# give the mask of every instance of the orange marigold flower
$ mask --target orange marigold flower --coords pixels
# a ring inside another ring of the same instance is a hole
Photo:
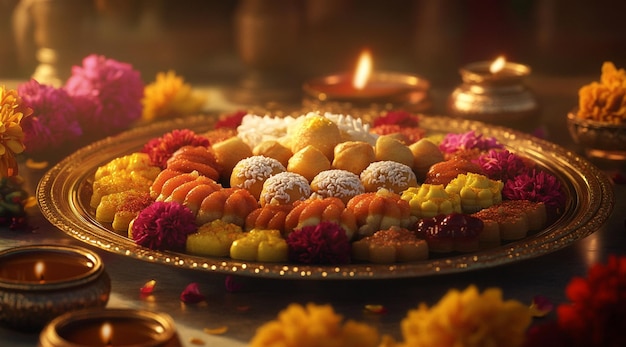
[[[205,96],[199,94],[194,91],[191,86],[185,83],[182,77],[178,76],[175,72],[170,70],[166,73],[162,72],[158,73],[154,82],[146,86],[144,90],[144,96],[142,100],[143,108],[142,119],[146,121],[190,115],[199,112],[205,104],[206,100]]]
[[[310,303],[305,306],[293,303],[284,310],[280,312],[277,319],[266,323],[257,329],[256,333],[250,343],[250,347],[280,346],[289,347],[302,346],[306,347],[327,346],[360,347],[377,347],[381,341],[377,330],[369,325],[349,320],[344,323],[342,316],[336,314],[331,305],[318,305]]]
[[[435,305],[431,309],[423,302],[416,310],[411,310],[401,324],[404,341],[400,346],[413,347],[458,346],[474,347],[491,346],[495,347],[502,346],[521,346],[524,340],[525,333],[531,322],[531,317],[529,308],[520,302],[513,300],[503,301],[500,288],[491,288],[486,290],[481,294],[473,284],[463,291],[451,290]]]
[[[32,110],[22,105],[22,101],[16,90],[11,89],[7,90],[3,85],[0,89],[0,177],[8,177],[17,175],[18,171],[18,166],[15,155],[23,152],[25,148],[24,143],[24,134],[21,125],[22,118],[32,115]]]

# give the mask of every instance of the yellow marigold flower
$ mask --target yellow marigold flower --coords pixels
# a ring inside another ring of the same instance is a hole
[[[305,306],[293,303],[279,313],[277,319],[266,323],[258,328],[250,343],[250,347],[266,347],[270,346],[293,347],[314,347],[318,346],[331,347],[375,347],[379,345],[380,339],[378,332],[375,328],[365,324],[349,320],[342,325],[342,316],[336,314],[331,305],[318,305],[310,303]]]
[[[513,347],[521,346],[524,341],[525,333],[531,322],[531,315],[527,306],[515,300],[502,301],[502,291],[498,288],[492,288],[485,290],[481,295],[473,284],[463,291],[451,290],[432,308],[423,303],[415,310],[410,310],[401,324],[404,341],[401,345],[407,347],[498,347],[502,346]]]
[[[612,62],[604,62],[602,66],[601,76],[599,82],[594,81],[584,86],[579,89],[579,109],[577,115],[580,118],[615,124],[622,124],[626,123],[626,70],[617,68]]]
[[[153,83],[146,85],[142,101],[143,107],[142,119],[146,121],[189,115],[200,111],[205,103],[206,98],[192,90],[191,86],[185,83],[182,77],[176,75],[175,71],[169,71],[166,73],[161,72],[157,74],[156,79]]]
[[[22,105],[22,101],[16,90],[7,90],[3,85],[0,89],[0,177],[16,176],[18,172],[18,165],[14,155],[24,152],[25,147],[23,143],[24,135],[21,125],[22,118],[32,115],[32,110]]]

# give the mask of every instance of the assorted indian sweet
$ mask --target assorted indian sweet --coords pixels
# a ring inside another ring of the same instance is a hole
[[[407,229],[393,226],[388,229],[379,231],[372,235],[356,241],[352,245],[352,256],[357,260],[368,261],[374,263],[384,264],[422,260],[427,259],[429,252],[428,244],[423,238],[419,238],[417,234]]]
[[[235,114],[229,128],[200,134],[188,129],[177,129],[149,141],[140,152],[114,159],[98,168],[94,176],[91,204],[99,222],[111,225],[114,230],[124,232],[139,245],[156,250],[172,250],[213,257],[228,257],[242,261],[287,262],[314,264],[343,264],[351,262],[388,263],[424,260],[437,254],[475,252],[525,237],[544,228],[561,213],[565,204],[565,193],[554,175],[508,149],[496,139],[471,131],[459,134],[429,134],[419,127],[419,117],[405,112],[391,112],[376,119],[373,127],[352,116],[311,112],[298,117],[277,117]]]

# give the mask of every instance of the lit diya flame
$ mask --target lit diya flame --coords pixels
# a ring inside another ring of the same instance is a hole
[[[44,279],[44,274],[45,266],[43,262],[41,261],[37,261],[34,267],[35,276],[41,281],[45,280]]]
[[[112,336],[113,330],[112,326],[109,322],[105,322],[102,326],[100,330],[100,334],[102,342],[107,346],[111,346],[112,344]]]
[[[358,62],[353,81],[353,87],[358,90],[364,89],[368,81],[371,74],[373,64],[371,54],[368,50],[364,50],[361,54]]]
[[[504,67],[506,63],[506,60],[504,56],[500,56],[494,60],[490,66],[489,69],[492,74],[495,74],[501,71]]]

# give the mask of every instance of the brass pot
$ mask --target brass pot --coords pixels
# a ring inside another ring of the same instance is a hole
[[[54,318],[68,311],[90,307],[103,307],[108,302],[111,288],[110,279],[99,256],[95,253],[84,248],[75,246],[43,245],[31,245],[12,248],[0,251],[0,323],[17,330],[30,331],[38,331]],[[40,274],[36,273],[39,262],[45,267]]]

